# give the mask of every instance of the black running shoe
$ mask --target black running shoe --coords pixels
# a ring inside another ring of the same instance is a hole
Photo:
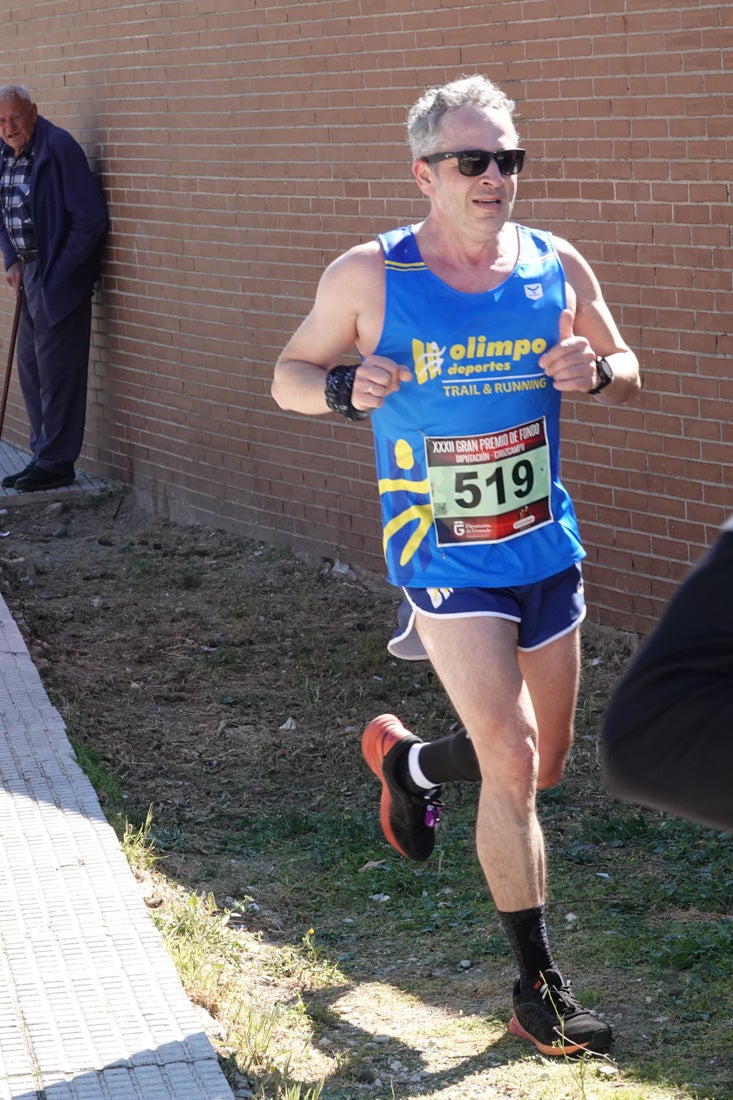
[[[523,989],[518,979],[515,984],[513,998],[514,1014],[509,1025],[510,1033],[533,1042],[540,1052],[549,1056],[563,1056],[586,1050],[596,1053],[605,1053],[613,1040],[612,1029],[592,1012],[583,1008],[573,996],[570,983],[565,981],[557,970],[547,970],[532,988]]]
[[[434,849],[435,831],[440,818],[440,787],[421,794],[411,794],[398,781],[396,771],[397,764],[411,745],[422,743],[421,739],[407,731],[396,716],[385,714],[374,719],[366,728],[362,736],[362,751],[369,766],[382,784],[380,808],[380,821],[385,837],[394,848],[408,858],[419,861],[427,859]]]

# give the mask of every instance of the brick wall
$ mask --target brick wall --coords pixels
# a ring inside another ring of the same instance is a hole
[[[726,354],[731,312],[730,191],[733,13],[730,5],[639,0],[509,0],[500,4],[441,0],[162,0],[109,5],[98,0],[48,0],[23,8],[3,3],[3,80],[25,82],[45,115],[76,133],[102,177],[113,217],[104,276],[96,299],[85,467],[128,482],[149,506],[172,517],[221,526],[382,571],[382,560],[369,428],[281,414],[268,395],[273,363],[286,338],[308,309],[321,269],[340,251],[390,226],[421,218],[425,208],[411,180],[403,130],[406,111],[424,86],[478,70],[497,80],[520,104],[519,128],[529,154],[516,209],[517,219],[552,230],[577,244],[597,271],[624,334],[641,356],[646,388],[634,406],[609,411],[586,399],[567,402],[564,474],[576,499],[589,558],[586,573],[593,616],[608,625],[643,632],[731,507],[733,384]],[[26,421],[14,388],[4,437],[22,445]],[[10,331],[10,293],[2,297],[2,328]]]

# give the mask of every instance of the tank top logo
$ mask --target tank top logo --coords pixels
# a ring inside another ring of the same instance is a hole
[[[547,349],[547,341],[541,337],[531,340],[524,338],[495,340],[483,335],[470,335],[461,343],[454,343],[449,347],[440,345],[437,341],[412,338],[411,349],[414,373],[419,386],[446,374],[452,376],[490,376],[503,372],[510,372],[514,365],[521,365],[526,356],[538,357]],[[538,284],[530,284],[524,288],[528,292],[533,285],[537,295],[542,298],[542,287]]]
[[[422,384],[440,375],[442,371],[445,349],[440,347],[435,341],[423,342],[413,337],[412,344],[412,354],[415,374],[418,384]]]

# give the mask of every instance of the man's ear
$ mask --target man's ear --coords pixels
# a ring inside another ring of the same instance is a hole
[[[429,195],[434,190],[433,174],[431,167],[422,160],[415,160],[412,165],[412,172],[418,186],[423,193]]]

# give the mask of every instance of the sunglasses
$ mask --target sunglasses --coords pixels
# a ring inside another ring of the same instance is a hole
[[[459,172],[465,176],[473,177],[483,174],[493,159],[502,175],[515,175],[522,171],[525,154],[525,149],[510,149],[496,151],[474,150],[466,150],[455,152],[439,152],[421,158],[424,162],[431,164],[450,159],[457,159]]]

